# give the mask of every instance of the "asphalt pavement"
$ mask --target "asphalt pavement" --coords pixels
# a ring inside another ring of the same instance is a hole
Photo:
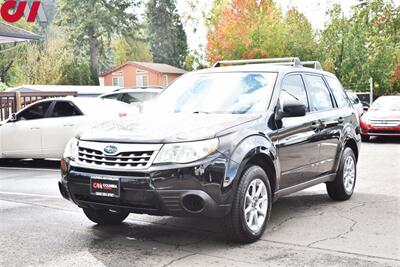
[[[28,161],[12,162],[0,168],[0,266],[212,266],[249,266],[253,265],[270,266],[400,266],[400,139],[375,139],[368,143],[363,143],[359,161],[356,190],[350,201],[336,202],[329,199],[323,184],[278,200],[273,206],[271,219],[266,232],[260,241],[247,245],[240,245],[227,242],[222,234],[221,227],[217,220],[206,219],[159,217],[144,215],[130,215],[123,225],[116,227],[100,227],[89,221],[78,208],[60,197],[57,185],[59,178],[58,161]]]

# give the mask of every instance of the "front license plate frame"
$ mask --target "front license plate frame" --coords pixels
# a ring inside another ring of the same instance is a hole
[[[90,194],[95,196],[104,197],[115,198],[119,198],[120,196],[121,187],[120,182],[120,178],[116,177],[91,176],[90,179]]]

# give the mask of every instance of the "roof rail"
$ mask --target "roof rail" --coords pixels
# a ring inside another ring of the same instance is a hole
[[[213,66],[213,68],[220,67],[223,65],[240,65],[251,64],[268,63],[272,63],[282,65],[289,65],[297,67],[299,67],[303,66],[302,63],[299,58],[295,57],[290,57],[288,58],[279,58],[259,59],[239,60],[230,60],[220,61],[216,62]]]
[[[319,61],[304,61],[306,62],[301,62],[303,66],[311,66],[315,69],[319,70],[323,70],[321,65]]]

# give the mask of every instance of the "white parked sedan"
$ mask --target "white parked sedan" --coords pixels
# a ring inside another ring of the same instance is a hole
[[[79,98],[67,97],[65,98],[57,98],[38,101],[32,104],[13,115],[7,120],[0,123],[0,158],[61,158],[66,145],[71,138],[80,133],[86,128],[107,120],[119,119],[122,117],[136,114],[137,110],[129,105],[124,103],[111,100],[96,98]]]

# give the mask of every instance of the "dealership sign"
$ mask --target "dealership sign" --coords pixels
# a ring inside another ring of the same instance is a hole
[[[29,9],[28,2],[26,1],[20,1],[10,0],[2,4],[1,7],[0,12],[1,10],[1,16],[6,22],[13,23],[19,21],[25,13],[27,22],[31,22],[32,24],[36,20],[41,3],[40,1],[33,1]]]

